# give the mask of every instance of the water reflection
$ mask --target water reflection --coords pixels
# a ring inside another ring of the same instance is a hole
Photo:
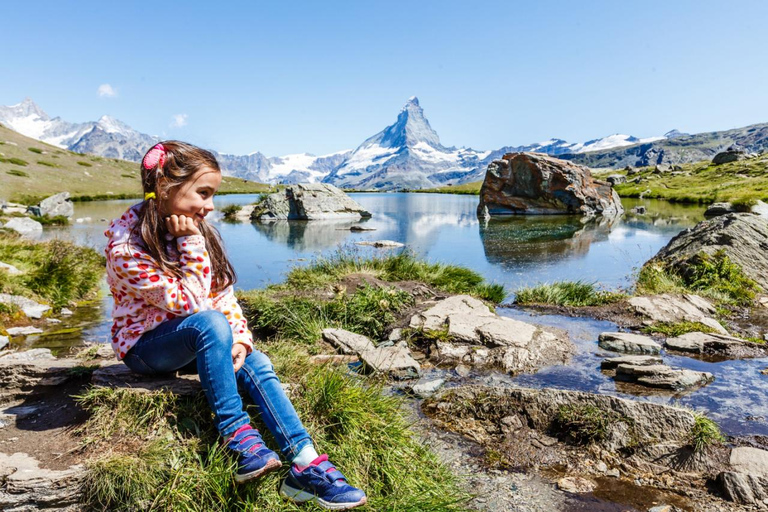
[[[293,250],[304,252],[309,251],[321,251],[339,246],[344,243],[351,233],[350,227],[356,225],[365,225],[363,221],[347,219],[339,220],[295,221],[281,220],[255,223],[251,224],[256,231],[272,242],[281,244]]]

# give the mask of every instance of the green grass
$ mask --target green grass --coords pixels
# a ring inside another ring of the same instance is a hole
[[[33,147],[29,147],[28,150],[31,152],[38,154],[43,154],[44,152],[44,151],[38,148]]]
[[[528,304],[546,304],[564,306],[599,306],[619,301],[627,297],[621,293],[598,290],[595,283],[588,283],[581,281],[561,281],[548,284],[541,284],[536,286],[523,288],[517,291],[515,297],[515,303],[523,305]]]
[[[37,161],[37,164],[45,166],[54,168],[59,167],[54,163],[46,161]]]
[[[606,439],[611,425],[618,422],[627,423],[632,431],[632,422],[627,418],[612,411],[606,411],[590,404],[575,404],[571,405],[563,405],[559,407],[551,428],[557,434],[563,436],[569,441],[575,444],[582,445],[601,442]]]
[[[319,510],[314,505],[299,507],[280,499],[276,490],[286,470],[265,477],[256,483],[239,486],[233,481],[234,463],[219,446],[210,411],[203,396],[181,398],[162,392],[136,394],[123,390],[92,388],[79,397],[80,404],[92,415],[80,435],[99,454],[105,445],[110,447],[108,454],[89,461],[84,486],[85,504],[100,510],[135,510],[140,509],[221,511],[280,510]],[[458,490],[456,479],[412,433],[401,407],[401,398],[384,395],[380,383],[347,375],[341,370],[328,367],[312,367],[297,363],[296,349],[286,342],[271,345],[271,357],[282,376],[298,389],[291,399],[321,453],[326,452],[353,484],[365,489],[369,498],[368,509],[387,511],[460,511],[467,496]],[[261,424],[267,444],[276,449],[274,441]],[[287,362],[280,354],[289,354]]]
[[[6,174],[13,176],[24,177],[29,177],[29,174],[23,171],[15,169],[11,169],[11,170],[6,171]]]
[[[22,159],[13,157],[9,158],[6,158],[0,157],[0,162],[5,163],[13,164],[26,167],[30,164],[26,161]]]
[[[242,209],[242,205],[233,204],[225,207],[220,210],[226,220],[232,218]]]
[[[353,250],[347,250],[338,252],[331,256],[318,259],[308,266],[295,268],[290,271],[282,287],[286,289],[306,290],[315,289],[340,280],[347,275],[359,273],[369,274],[383,281],[419,281],[451,294],[469,294],[496,304],[502,302],[506,298],[506,293],[502,285],[486,283],[484,279],[479,273],[463,267],[439,263],[433,263],[418,259],[412,252],[406,251],[379,257],[363,257]]]
[[[757,283],[744,274],[740,266],[730,260],[723,249],[711,256],[703,252],[690,259],[685,265],[684,272],[663,265],[658,262],[650,261],[641,268],[636,282],[635,293],[639,295],[665,293],[695,293],[709,298],[720,304],[725,304],[746,306],[752,303],[759,289]]]
[[[31,219],[36,221],[44,225],[52,225],[65,226],[69,224],[69,218],[63,215],[50,216],[46,214],[42,216],[30,216]]]
[[[479,181],[455,185],[448,185],[440,187],[427,189],[406,189],[402,192],[421,193],[435,193],[448,194],[471,195],[479,195],[483,180]]]
[[[76,163],[81,166],[86,167],[92,167],[93,165],[91,163],[83,161],[77,161]]]
[[[52,240],[44,242],[36,242],[23,239],[14,233],[0,232],[0,261],[14,265],[22,271],[22,275],[11,275],[6,272],[0,272],[0,292],[22,295],[50,304],[56,309],[66,306],[72,301],[84,300],[93,296],[98,288],[98,284],[104,272],[105,258],[94,249],[78,246],[65,240]]]
[[[711,333],[716,331],[715,329],[699,322],[680,322],[674,323],[664,322],[660,322],[650,326],[643,327],[642,332],[649,334],[660,334],[666,337],[677,337],[687,333],[694,332]]]
[[[696,452],[699,452],[711,445],[718,443],[722,443],[726,441],[717,423],[698,412],[694,412],[694,422],[689,438],[689,442]]]
[[[768,199],[768,156],[761,157],[718,165],[714,165],[707,161],[681,165],[685,174],[673,175],[669,173],[653,174],[653,167],[642,168],[638,174],[632,175],[629,179],[641,178],[640,183],[626,183],[613,186],[621,197],[639,197],[642,193],[645,198],[665,199],[669,201],[708,204],[721,201],[738,202],[736,203]]]

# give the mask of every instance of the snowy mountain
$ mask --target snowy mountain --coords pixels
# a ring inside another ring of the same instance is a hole
[[[283,183],[288,184],[314,182],[320,181],[334,169],[343,163],[352,151],[346,150],[340,152],[319,156],[315,156],[307,153],[286,155],[281,157],[267,157],[259,152],[243,156],[215,153],[224,174],[265,183]]]

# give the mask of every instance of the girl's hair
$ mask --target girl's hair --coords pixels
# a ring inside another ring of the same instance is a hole
[[[138,221],[134,227],[132,234],[140,236],[146,252],[156,260],[163,271],[171,274],[178,278],[182,278],[183,274],[180,263],[168,254],[166,246],[166,235],[168,231],[161,211],[159,198],[165,197],[170,189],[180,186],[194,175],[199,170],[205,167],[221,172],[219,164],[211,152],[183,142],[172,140],[161,142],[164,149],[165,158],[148,169],[140,163],[143,189],[145,194],[154,193],[155,197],[150,196],[138,210]],[[216,294],[236,282],[236,274],[226,254],[218,231],[204,220],[200,220],[198,227],[206,242],[206,248],[210,255],[212,279],[211,291]]]

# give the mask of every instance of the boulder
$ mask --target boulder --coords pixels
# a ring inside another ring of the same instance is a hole
[[[630,382],[649,387],[679,391],[708,384],[714,380],[714,376],[710,373],[683,369],[674,369],[665,365],[641,365],[621,364],[616,367],[616,380]]]
[[[622,183],[626,183],[626,176],[624,175],[618,174],[614,174],[606,177],[606,181],[612,185],[620,184]]]
[[[647,264],[659,263],[673,268],[681,274],[686,275],[691,264],[697,262],[699,253],[703,252],[711,256],[723,249],[731,261],[739,265],[747,276],[756,281],[764,290],[768,290],[768,219],[752,213],[730,213],[700,222],[694,227],[683,231],[670,240]]]
[[[35,238],[42,234],[42,224],[27,217],[14,217],[3,226],[4,229],[10,229],[15,231],[24,237],[31,238]]]
[[[659,354],[661,346],[649,336],[635,334],[623,332],[604,332],[599,335],[599,346],[604,349],[613,351],[638,354]]]
[[[375,349],[375,346],[370,339],[365,336],[342,329],[331,328],[327,328],[322,331],[323,339],[338,349],[342,354],[358,354],[365,351]]]
[[[574,163],[538,153],[508,153],[500,160],[495,160],[489,166],[480,193],[480,199],[477,211],[478,216],[490,215],[541,214],[616,215],[623,212],[620,199],[609,183],[593,179],[589,168]]]
[[[251,220],[253,213],[256,208],[256,204],[249,205],[245,205],[240,208],[232,217],[234,220],[246,222]]]
[[[392,346],[382,346],[360,352],[359,356],[366,366],[375,372],[385,374],[391,377],[400,379],[407,378],[418,378],[420,371],[420,365],[411,355],[407,347],[403,345],[396,345]]]
[[[51,309],[49,305],[40,304],[33,300],[22,296],[18,296],[0,293],[0,303],[11,304],[19,307],[28,318],[40,319],[44,313]]]
[[[325,219],[362,218],[372,216],[363,207],[338,188],[328,184],[300,184],[287,186],[284,190],[267,196],[262,202],[258,203],[253,211],[252,219],[263,221],[284,219],[291,220],[318,220]]]
[[[712,163],[716,165],[743,160],[747,158],[747,154],[743,151],[733,148],[728,148],[726,151],[717,153],[712,159]]]
[[[596,484],[592,481],[579,476],[571,476],[567,477],[563,477],[557,481],[557,486],[560,490],[571,493],[587,493],[591,492],[596,488]]]
[[[701,297],[690,294],[684,294],[680,296],[668,294],[633,297],[627,300],[633,310],[653,323],[662,322],[666,323],[697,322],[704,324],[722,334],[728,334],[724,327],[716,320],[712,316],[716,311],[713,305]]]
[[[730,359],[745,358],[756,358],[768,356],[768,346],[725,335],[711,333],[691,332],[680,336],[666,339],[665,344],[667,349],[706,355],[725,357]]]
[[[5,454],[0,452],[0,509],[9,511],[46,510],[81,510],[80,500],[82,489],[81,484],[86,472],[84,467],[80,465],[71,466],[63,470],[53,470],[40,467],[40,462],[28,455],[23,453]]]
[[[661,357],[651,356],[623,356],[619,357],[613,357],[604,359],[601,363],[601,370],[610,370],[614,369],[621,364],[627,364],[635,366],[646,366],[663,364]]]
[[[425,398],[431,396],[443,386],[445,382],[445,378],[425,378],[423,377],[416,382],[405,387],[406,392],[420,398]]]
[[[40,215],[56,216],[61,215],[68,217],[72,217],[74,213],[74,208],[72,202],[69,200],[70,196],[69,192],[61,192],[43,200],[39,203]]]
[[[732,449],[729,461],[732,470],[721,472],[718,476],[716,481],[721,491],[726,498],[737,503],[746,504],[759,504],[768,498],[768,451],[750,447],[737,447]]]
[[[653,174],[660,174],[668,172],[672,169],[671,165],[667,164],[658,164],[654,166]]]
[[[632,208],[631,212],[635,214],[642,215],[646,213],[646,207],[644,206],[637,206],[633,208]]]
[[[712,204],[708,206],[704,214],[705,217],[709,218],[730,213],[735,213],[736,211],[731,202],[718,202]]]

